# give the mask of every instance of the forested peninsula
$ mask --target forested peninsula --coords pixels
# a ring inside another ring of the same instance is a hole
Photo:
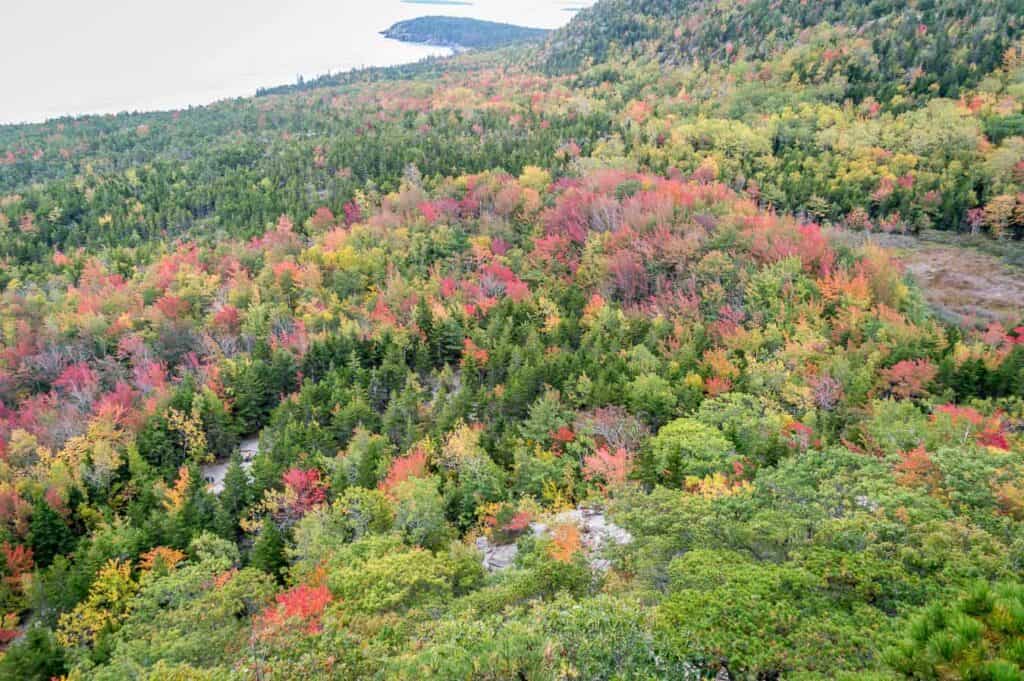
[[[396,23],[381,33],[386,37],[406,42],[418,43],[462,49],[481,49],[503,47],[517,43],[536,42],[544,39],[549,32],[543,29],[529,28],[507,24],[460,17],[428,16]]]

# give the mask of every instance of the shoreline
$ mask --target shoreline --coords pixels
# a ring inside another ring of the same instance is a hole
[[[448,57],[463,53],[473,48],[451,41],[447,41],[439,39],[435,39],[417,40],[398,37],[389,34],[390,29],[386,29],[377,33],[385,38],[399,43],[411,45],[416,45],[428,47],[438,47],[451,50],[452,54],[444,56]]]

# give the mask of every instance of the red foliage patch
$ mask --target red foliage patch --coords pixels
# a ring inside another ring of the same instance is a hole
[[[344,205],[344,220],[347,227],[362,220],[362,213],[360,207],[353,200]]]
[[[6,540],[1,546],[6,562],[6,574],[4,578],[7,583],[13,588],[17,590],[21,590],[21,576],[32,571],[34,566],[33,553],[31,548],[21,545],[17,545],[11,546]]]
[[[216,312],[212,321],[214,328],[221,333],[234,334],[238,332],[241,322],[240,314],[237,308],[229,304],[225,304],[221,309]]]
[[[732,382],[727,378],[714,376],[708,379],[704,384],[705,390],[710,397],[716,397],[729,392],[732,388]]]
[[[606,491],[612,487],[622,485],[627,480],[633,466],[633,455],[624,448],[619,448],[613,452],[604,447],[600,447],[594,454],[584,457],[583,466],[583,476],[587,481],[596,482],[602,491]]]
[[[417,448],[406,456],[394,459],[384,480],[379,483],[379,489],[387,493],[391,492],[400,484],[408,479],[425,476],[427,469],[427,451]]]
[[[487,351],[478,347],[471,338],[465,338],[463,345],[463,363],[466,357],[472,358],[478,365],[485,365],[489,359],[489,355]]]
[[[10,488],[0,489],[0,522],[13,531],[16,536],[24,537],[27,533],[29,520],[31,515],[31,505],[19,495],[17,491]]]
[[[813,438],[813,430],[806,425],[799,422],[791,422],[783,428],[783,435],[791,447],[799,451],[806,451],[814,443]]]
[[[893,396],[903,399],[922,397],[927,394],[927,386],[937,377],[938,369],[930,360],[924,359],[904,360],[881,372],[882,379],[886,392]]]
[[[155,305],[162,314],[169,319],[174,320],[180,319],[187,315],[190,307],[188,301],[176,296],[166,295],[156,301]]]
[[[975,409],[970,407],[949,404],[937,407],[932,417],[933,421],[942,416],[949,417],[954,425],[966,429],[968,436],[973,436],[979,444],[1004,450],[1009,450],[1008,427],[1002,415],[996,414],[987,418]]]
[[[897,481],[903,485],[912,487],[925,486],[932,494],[940,488],[942,480],[941,472],[923,446],[900,453],[900,462],[895,465],[893,471]]]
[[[275,604],[269,607],[257,618],[256,624],[257,636],[269,637],[298,626],[308,634],[316,634],[322,629],[321,618],[326,606],[334,599],[326,586],[315,587],[302,584],[278,595],[275,600]]]
[[[81,403],[87,402],[92,400],[99,388],[99,376],[89,366],[86,362],[78,362],[66,368],[56,380],[53,385],[62,391],[68,396]]]
[[[321,479],[319,470],[292,468],[283,474],[282,480],[287,488],[294,493],[295,498],[290,507],[294,511],[301,515],[305,513],[324,502],[326,494],[326,485]]]

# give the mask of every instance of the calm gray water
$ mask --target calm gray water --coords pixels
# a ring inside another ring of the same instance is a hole
[[[3,0],[0,4],[0,22],[6,28],[0,49],[0,123],[39,121],[59,115],[182,108],[230,97],[252,95],[258,87],[294,82],[298,75],[308,77],[360,67],[395,65],[449,52],[443,48],[404,44],[381,37],[378,33],[396,21],[427,15],[463,16],[553,29],[571,20],[571,9],[592,4],[593,0],[473,0],[471,5],[424,4],[387,0],[176,0],[172,2],[147,0]]]

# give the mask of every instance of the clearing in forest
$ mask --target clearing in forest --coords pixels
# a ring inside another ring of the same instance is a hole
[[[896,251],[907,270],[919,284],[927,301],[945,319],[963,324],[983,326],[996,320],[1007,326],[1019,324],[1024,316],[1024,269],[1007,263],[1004,258],[971,247],[943,241],[931,240],[927,234],[922,238],[899,235],[872,235],[873,242]]]

